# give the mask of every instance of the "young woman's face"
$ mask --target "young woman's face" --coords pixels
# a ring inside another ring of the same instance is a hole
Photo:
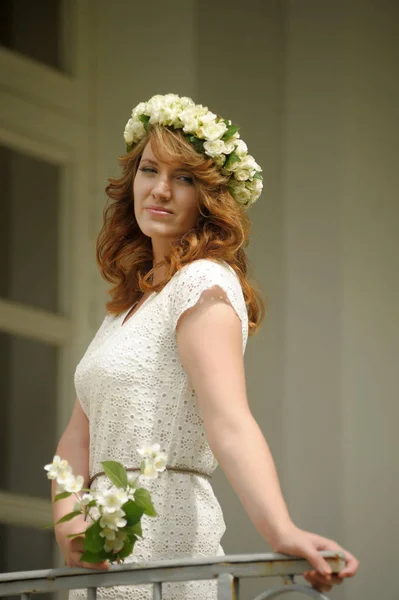
[[[166,163],[157,159],[152,151],[151,142],[147,142],[133,184],[134,206],[136,220],[142,232],[149,237],[153,238],[160,237],[172,240],[177,239],[196,226],[199,214],[199,194],[190,171],[184,165],[177,163]]]

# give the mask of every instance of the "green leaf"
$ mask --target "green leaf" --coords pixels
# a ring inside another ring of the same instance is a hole
[[[189,141],[194,147],[197,152],[202,153],[204,152],[204,144],[205,140],[201,140],[201,139],[196,137],[196,136],[191,135],[187,137]]]
[[[103,467],[105,473],[111,481],[116,487],[126,489],[128,483],[126,471],[122,465],[118,462],[114,461],[105,461],[101,463]]]
[[[48,524],[50,525],[43,526],[39,529],[47,530],[50,529],[54,529],[54,524]]]
[[[141,518],[144,513],[144,508],[140,506],[133,500],[128,500],[122,507],[125,513],[125,516],[128,526],[135,525],[139,522]]]
[[[228,156],[224,166],[225,169],[229,169],[230,166],[236,162],[241,162],[241,160],[239,156],[234,152],[233,152],[229,155]]]
[[[132,148],[133,150],[134,144],[126,144],[126,153],[127,153],[131,152]]]
[[[66,491],[61,493],[60,493],[55,496],[54,498],[54,502],[56,502],[60,500],[71,496],[73,494],[71,493]]]
[[[136,540],[134,539],[135,540],[128,539],[125,543],[121,551],[118,552],[116,556],[121,560],[123,560],[129,556],[133,551],[134,545]]]
[[[103,550],[104,544],[104,539],[99,535],[102,529],[98,520],[86,530],[85,535],[84,546],[84,550],[86,550],[93,553],[97,553]]]
[[[222,137],[221,139],[224,141],[228,141],[235,133],[239,131],[239,126],[235,125],[230,125],[225,133]]]
[[[263,177],[260,172],[256,172],[254,176],[253,175],[253,179],[258,179],[263,180]]]
[[[97,552],[91,552],[87,550],[85,550],[82,554],[80,560],[91,564],[102,562],[108,557],[106,552],[105,551]]]
[[[96,506],[96,502],[94,499],[92,500],[86,505],[85,506],[86,509],[88,509],[94,506]]]
[[[150,116],[142,114],[142,115],[139,116],[140,121],[143,123],[145,130],[147,130],[149,121],[150,121]]]
[[[143,488],[140,488],[135,491],[135,501],[138,506],[143,509],[144,513],[150,516],[157,516],[157,514],[152,503],[149,491]]]
[[[136,524],[130,525],[125,526],[123,529],[129,536],[132,535],[143,537],[141,524],[142,523],[138,522]]]
[[[68,535],[67,538],[71,539],[79,536],[83,536],[85,535],[85,531],[82,532]]]
[[[63,517],[57,521],[56,525],[61,523],[69,521],[75,517],[82,514],[80,510],[78,511],[73,511],[67,514]]]

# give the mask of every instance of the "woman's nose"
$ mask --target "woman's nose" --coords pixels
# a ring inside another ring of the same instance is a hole
[[[168,178],[159,178],[153,188],[153,194],[158,197],[161,197],[166,199],[170,198],[171,194],[170,184],[169,183],[167,179]]]

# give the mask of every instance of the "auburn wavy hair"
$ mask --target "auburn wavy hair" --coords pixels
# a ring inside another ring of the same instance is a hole
[[[103,278],[112,284],[109,293],[112,299],[105,305],[110,314],[119,314],[129,308],[146,292],[159,292],[179,269],[195,260],[204,258],[227,263],[234,269],[240,281],[249,316],[249,335],[254,334],[258,330],[265,314],[264,304],[258,290],[247,278],[248,260],[244,251],[249,242],[250,222],[245,210],[233,198],[228,189],[227,180],[210,159],[196,151],[180,131],[154,125],[149,127],[146,137],[137,144],[131,152],[119,158],[122,169],[122,177],[108,179],[106,190],[108,200],[104,209],[104,222],[97,241],[96,253],[98,265]],[[151,239],[142,233],[136,220],[134,211],[133,182],[141,159],[142,151],[150,140],[153,153],[161,161],[182,163],[191,172],[199,194],[199,218],[196,226],[171,244],[170,251],[161,264],[153,268],[153,260]],[[166,275],[156,286],[152,281],[155,269],[166,266]]]

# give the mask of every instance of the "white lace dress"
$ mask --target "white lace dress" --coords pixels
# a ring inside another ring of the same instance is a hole
[[[217,286],[222,289],[241,320],[244,352],[248,333],[248,316],[239,280],[231,267],[202,258],[182,268],[159,293],[153,293],[122,327],[127,311],[117,316],[107,315],[77,368],[75,375],[76,392],[90,423],[90,476],[102,470],[101,460],[118,460],[126,467],[138,467],[141,461],[136,448],[144,443],[159,443],[168,458],[168,465],[194,469],[210,476],[217,467],[217,462],[208,444],[195,393],[179,359],[175,335],[175,330],[179,317],[197,302],[206,289]],[[224,555],[220,542],[225,530],[223,514],[209,480],[198,475],[168,471],[163,472],[156,480],[145,480],[145,487],[150,491],[158,517],[142,517],[143,539],[136,542],[134,553],[126,562],[145,562],[165,559]],[[163,600],[216,600],[216,581],[198,581],[163,584]],[[100,588],[99,598],[138,600],[152,600],[152,585]],[[110,484],[104,475],[94,481],[93,490]],[[86,598],[86,591],[78,590],[70,593],[71,598]]]

